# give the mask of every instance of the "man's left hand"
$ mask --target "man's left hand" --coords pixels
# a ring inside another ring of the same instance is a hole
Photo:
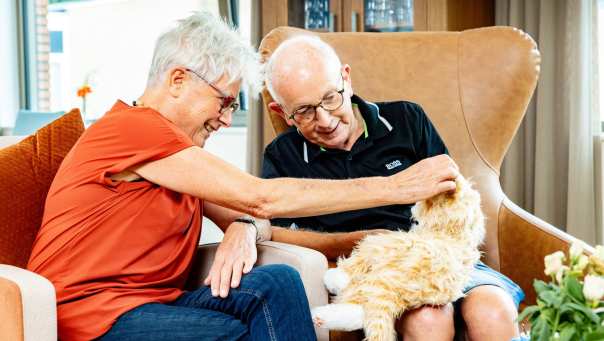
[[[223,240],[218,248],[211,268],[209,274],[204,281],[204,285],[210,285],[213,296],[227,297],[230,288],[235,288],[239,286],[242,275],[250,272],[257,260],[256,237],[256,229],[253,225],[239,222],[234,222],[226,230]]]

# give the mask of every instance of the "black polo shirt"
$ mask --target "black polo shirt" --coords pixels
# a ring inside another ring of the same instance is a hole
[[[388,176],[401,171],[422,159],[448,152],[436,130],[420,106],[414,103],[404,101],[377,103],[366,102],[357,96],[352,96],[352,103],[357,105],[366,125],[364,134],[360,136],[350,151],[325,149],[309,142],[294,128],[279,135],[265,150],[262,176],[266,178],[289,177],[301,178],[342,179],[375,176]],[[277,218],[272,220],[273,225],[289,227],[293,225],[305,229],[333,232],[349,232],[358,230],[379,228],[408,230],[411,225],[411,205],[393,205],[304,218]]]

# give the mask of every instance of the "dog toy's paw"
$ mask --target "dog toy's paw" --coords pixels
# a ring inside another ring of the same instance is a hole
[[[345,304],[331,304],[314,308],[311,311],[314,324],[318,327],[333,330],[351,331],[363,328],[364,311],[360,305],[343,303]]]
[[[327,270],[324,276],[324,283],[327,289],[331,294],[338,295],[344,288],[348,286],[350,279],[347,273],[342,270],[338,268],[333,268]]]

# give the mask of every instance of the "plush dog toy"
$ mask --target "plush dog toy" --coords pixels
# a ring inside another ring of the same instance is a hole
[[[336,295],[334,303],[313,309],[312,313],[315,324],[323,328],[348,331],[364,328],[366,340],[377,341],[397,340],[393,322],[404,312],[425,305],[443,305],[454,301],[463,296],[463,290],[480,255],[478,248],[485,236],[484,217],[480,207],[480,194],[460,175],[456,181],[457,187],[455,193],[445,193],[417,203],[411,210],[416,223],[409,232],[400,231],[369,235],[355,247],[350,257],[338,260],[338,267],[327,271],[324,282],[329,292]]]

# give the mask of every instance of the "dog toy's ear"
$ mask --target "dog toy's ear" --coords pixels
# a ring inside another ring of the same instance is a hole
[[[467,199],[472,201],[476,201],[480,204],[480,194],[477,189],[474,188],[474,184],[469,180],[460,175],[456,180],[457,188],[456,193],[458,196],[462,196]]]
[[[456,184],[457,188],[456,189],[456,193],[462,192],[463,191],[467,189],[472,187],[469,181],[464,177],[460,174],[456,179]]]
[[[420,201],[415,204],[411,209],[412,216],[412,220],[416,222],[417,224],[420,220],[421,222],[421,217],[426,215],[426,213],[432,206],[432,202],[431,198],[426,200]]]

